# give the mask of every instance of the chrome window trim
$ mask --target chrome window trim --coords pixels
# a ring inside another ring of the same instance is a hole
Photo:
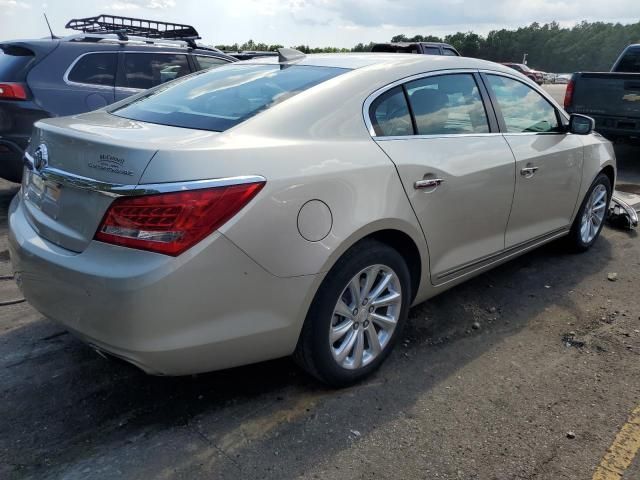
[[[88,87],[108,90],[112,90],[115,88],[115,84],[117,75],[117,70],[118,60],[117,56],[119,52],[111,50],[109,51],[96,51],[86,52],[77,57],[70,65],[65,72],[63,76],[63,80],[67,85],[71,86]],[[116,55],[116,70],[114,73],[114,85],[110,86],[106,85],[96,84],[77,82],[69,80],[69,75],[78,62],[83,58],[92,54],[107,54]]]
[[[503,134],[499,132],[488,132],[486,133],[474,133],[452,134],[443,134],[421,135],[388,136],[377,136],[371,137],[376,141],[404,140],[423,139],[446,138],[474,137],[483,137],[500,136]]]
[[[479,72],[479,69],[467,68],[456,69],[436,70],[417,74],[402,78],[391,83],[376,90],[368,96],[364,103],[362,112],[366,127],[372,138],[377,141],[384,139],[401,139],[434,138],[442,138],[468,136],[491,136],[496,135],[496,132],[461,134],[445,134],[423,135],[410,135],[394,137],[384,136],[378,136],[376,133],[370,118],[369,111],[372,103],[381,95],[394,88],[416,80],[436,76],[455,74],[474,74]]]
[[[71,188],[96,192],[110,197],[135,196],[195,190],[259,182],[266,182],[266,178],[259,175],[252,175],[216,178],[210,179],[136,185],[105,182],[79,175],[74,174],[52,167],[47,167],[38,172],[33,166],[33,157],[27,152],[25,156],[25,165],[33,174],[41,177],[45,183]]]

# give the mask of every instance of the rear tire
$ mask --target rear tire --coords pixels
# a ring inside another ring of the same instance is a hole
[[[611,182],[607,176],[601,172],[592,184],[585,197],[577,214],[568,237],[568,243],[571,249],[578,252],[583,252],[589,249],[595,242],[599,236],[608,214],[608,210],[612,192]]]
[[[324,279],[309,309],[294,355],[296,362],[306,371],[324,383],[336,387],[344,387],[358,382],[379,368],[389,354],[403,330],[412,296],[409,270],[403,258],[397,251],[383,243],[370,239],[366,239],[355,245],[340,258]]]

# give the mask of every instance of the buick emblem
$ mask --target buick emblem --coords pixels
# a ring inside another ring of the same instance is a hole
[[[47,148],[45,144],[40,144],[36,149],[34,153],[34,167],[36,171],[40,172],[45,169],[48,165],[48,152]]]

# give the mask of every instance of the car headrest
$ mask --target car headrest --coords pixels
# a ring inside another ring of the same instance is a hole
[[[416,115],[425,115],[435,113],[443,109],[448,103],[448,98],[446,94],[434,89],[425,88],[416,91],[412,93],[410,98],[412,107]]]

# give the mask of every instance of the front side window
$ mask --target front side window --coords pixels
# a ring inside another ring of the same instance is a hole
[[[443,48],[443,52],[445,56],[459,56],[457,52],[449,48]]]
[[[145,95],[138,97],[111,113],[126,118],[147,122],[180,127],[214,131],[224,131],[267,109],[276,105],[299,93],[348,71],[348,69],[297,65],[285,67],[278,65],[251,65],[231,63],[225,66],[200,72],[182,80],[159,87]]]
[[[137,53],[124,53],[124,73],[117,86],[138,89],[148,89],[158,85],[191,73],[186,55],[182,54]]]
[[[378,136],[405,136],[414,134],[411,117],[404,92],[402,87],[395,87],[376,98],[370,108],[371,120],[377,137]]]
[[[196,55],[195,57],[197,65],[199,70],[201,70],[218,67],[227,64],[231,62],[229,62],[220,58],[216,57],[208,56]]]
[[[560,131],[560,126],[555,108],[541,95],[533,89],[521,82],[510,78],[494,75],[487,75],[489,83],[495,95],[499,108],[502,113],[506,127],[507,133],[551,133]]]
[[[483,102],[476,83],[471,74],[452,74],[424,78],[405,84],[415,121],[418,135],[469,134],[489,132],[489,125]]]
[[[117,53],[91,53],[85,55],[79,59],[73,67],[68,76],[68,81],[84,84],[100,85],[113,87],[115,82],[117,59]]]

